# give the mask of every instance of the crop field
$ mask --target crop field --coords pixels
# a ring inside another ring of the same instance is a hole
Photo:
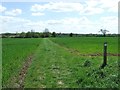
[[[116,37],[105,37],[107,38],[99,37],[61,37],[57,38],[25,38],[21,39],[17,38],[3,38],[2,41],[2,87],[5,88],[17,88],[21,87],[28,88],[118,88],[119,86],[118,69],[118,56],[120,56],[118,52],[118,38]],[[103,60],[103,44],[106,40],[108,44],[107,51],[107,65],[104,69],[100,69],[101,64],[102,66]]]
[[[10,85],[10,81],[14,81],[12,80],[17,76],[18,76],[20,69],[25,61],[26,57],[32,54],[33,51],[34,53],[34,51],[40,43],[40,38],[39,40],[35,39],[3,39],[2,44],[2,77],[3,75],[2,80],[3,82],[2,83],[3,85],[7,85],[8,82]]]

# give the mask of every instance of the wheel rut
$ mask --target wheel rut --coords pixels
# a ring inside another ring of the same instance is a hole
[[[33,55],[30,55],[26,60],[24,64],[23,65],[23,66],[20,71],[18,77],[18,82],[19,88],[24,88],[24,80],[27,73],[27,71],[31,64],[33,59]]]

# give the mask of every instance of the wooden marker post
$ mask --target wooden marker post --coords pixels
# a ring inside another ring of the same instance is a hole
[[[103,59],[103,63],[101,67],[102,68],[104,68],[107,64],[107,42],[104,42],[104,48]],[[100,32],[102,32],[104,36],[105,38],[106,36],[106,32],[110,32],[107,30],[100,29],[99,33]]]
[[[107,42],[105,42],[104,45],[104,64],[107,65]]]
[[[107,42],[104,42],[104,46],[103,59],[103,63],[101,67],[102,68],[104,68],[107,64]]]

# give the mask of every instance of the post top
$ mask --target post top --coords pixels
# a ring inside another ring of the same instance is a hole
[[[107,42],[104,42],[104,46],[107,46]]]

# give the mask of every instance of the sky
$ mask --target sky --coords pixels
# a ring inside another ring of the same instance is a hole
[[[65,33],[74,33],[87,34],[91,33],[95,34],[99,34],[100,29],[106,29],[110,32],[107,33],[118,33],[118,4],[119,0],[68,0],[44,0],[32,1],[34,0],[28,1],[30,2],[23,0],[19,1],[15,0],[4,0],[4,3],[3,0],[0,4],[0,33],[4,33],[9,32],[13,33],[20,32],[27,32],[33,30],[36,32],[42,32],[46,29],[44,28],[48,28],[50,32]]]

